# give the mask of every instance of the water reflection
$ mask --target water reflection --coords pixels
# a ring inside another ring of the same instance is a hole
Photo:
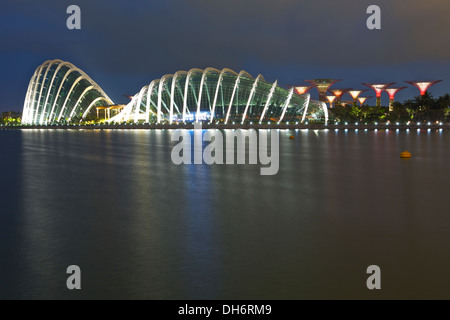
[[[2,194],[8,197],[0,216],[2,279],[2,297],[31,298],[72,298],[223,299],[370,298],[374,295],[365,288],[365,267],[377,263],[382,269],[383,289],[378,298],[449,298],[446,287],[449,281],[450,253],[447,248],[450,239],[448,209],[446,202],[449,171],[447,167],[449,135],[447,131],[334,131],[300,130],[280,132],[280,172],[274,176],[259,176],[260,165],[174,165],[170,159],[171,148],[170,130],[72,131],[25,130],[0,135],[0,140],[10,151],[0,157],[1,164],[9,169],[1,182]],[[77,263],[82,269],[82,292],[70,292],[65,289],[66,267]],[[414,155],[411,160],[401,160],[398,155],[406,149]]]

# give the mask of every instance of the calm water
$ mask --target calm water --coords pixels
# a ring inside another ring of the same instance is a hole
[[[0,131],[1,198],[0,221],[0,298],[52,299],[69,298],[216,299],[403,298],[450,298],[450,205],[449,132],[370,132],[298,131],[295,140],[287,139],[293,132],[282,131],[280,135],[280,172],[274,176],[259,176],[259,165],[189,165],[175,166],[169,158],[173,146],[169,131],[28,131]],[[66,289],[66,267],[73,264],[80,265],[82,272],[82,291],[73,292]],[[380,265],[382,273],[382,291],[372,292],[366,288],[366,268],[373,264]],[[401,160],[398,153],[406,149],[413,153],[413,160]]]

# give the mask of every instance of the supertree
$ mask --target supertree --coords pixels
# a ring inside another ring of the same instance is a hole
[[[389,110],[390,112],[393,111],[393,104],[395,96],[398,92],[406,88],[407,87],[391,87],[384,90],[389,94]]]
[[[296,93],[300,95],[304,94],[305,93],[306,93],[314,87],[312,85],[306,86],[301,86],[293,85],[289,87],[294,87],[295,94]]]
[[[396,83],[394,82],[390,83],[361,83],[364,85],[369,87],[375,91],[376,97],[376,106],[379,107],[381,106],[381,94],[386,88],[391,86],[392,85]]]
[[[358,97],[358,101],[360,102],[360,106],[363,106],[366,101],[371,98],[373,97],[370,96],[368,97]]]
[[[341,98],[343,94],[352,89],[347,88],[345,89],[335,89],[329,90],[337,99],[336,98],[336,103],[339,104],[341,103]]]
[[[304,80],[307,82],[311,84],[315,87],[316,87],[319,93],[319,100],[325,102],[327,102],[326,93],[331,86],[337,82],[342,80],[340,79],[314,79],[312,80]]]
[[[327,95],[326,97],[330,105],[330,108],[333,108],[333,103],[337,97],[333,95],[329,96],[331,95]]]
[[[368,89],[364,90],[351,90],[347,92],[352,96],[353,100],[354,100],[353,105],[355,108],[357,105],[357,100],[361,93],[362,94],[364,92],[368,91]]]
[[[405,81],[405,82],[415,86],[420,90],[420,95],[423,96],[431,86],[442,81],[443,80],[435,80],[431,81]]]

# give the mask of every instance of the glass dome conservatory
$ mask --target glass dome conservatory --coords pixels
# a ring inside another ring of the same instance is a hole
[[[277,123],[295,121],[299,122],[304,121],[307,115],[328,119],[327,107],[323,102],[311,100],[309,94],[298,95],[294,92],[294,88],[288,89],[278,86],[278,82],[268,83],[261,74],[254,78],[245,71],[237,72],[226,68],[221,70],[210,68],[203,70],[194,68],[188,71],[179,71],[174,74],[168,74],[159,79],[153,80],[149,85],[145,86],[132,99],[122,112],[108,121],[113,122],[120,122],[127,121],[151,123],[197,122],[220,123],[228,124],[263,123],[273,122]]]
[[[164,75],[161,79],[154,80],[142,88],[120,112],[107,120],[114,123],[123,122],[146,123],[176,123],[197,122],[230,124],[303,122],[307,118],[328,120],[328,113],[325,103],[310,99],[309,93],[297,94],[293,89],[279,86],[277,80],[273,83],[267,82],[261,74],[255,78],[245,71],[236,72],[227,68],[220,70],[211,67],[204,70],[195,68],[188,71],[179,71],[173,74]],[[48,60],[38,67],[30,81],[24,103],[22,123],[43,125],[58,123],[76,123],[86,120],[100,120],[98,110],[110,108],[115,105],[105,92],[84,72],[70,63],[59,60]]]
[[[22,124],[50,124],[54,123],[80,121],[84,119],[94,119],[96,113],[95,106],[110,104],[114,103],[103,91],[87,74],[70,63],[59,60],[48,60],[38,67],[30,81],[26,95],[23,112]]]

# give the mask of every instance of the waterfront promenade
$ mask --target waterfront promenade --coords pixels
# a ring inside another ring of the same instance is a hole
[[[334,124],[336,123],[324,124],[313,123],[307,124],[245,124],[244,125],[238,124],[216,124],[202,123],[202,129],[287,129],[291,130],[300,129],[323,130],[327,129],[350,130],[363,129],[372,130],[408,130],[429,130],[450,129],[450,123],[425,123],[398,124],[394,123],[387,124],[385,123],[372,124],[356,123],[344,123]],[[116,124],[70,125],[27,125],[5,126],[0,126],[0,130],[57,129],[93,130],[112,129],[116,130],[124,129],[128,130],[133,129],[194,129],[194,123],[186,124]]]

